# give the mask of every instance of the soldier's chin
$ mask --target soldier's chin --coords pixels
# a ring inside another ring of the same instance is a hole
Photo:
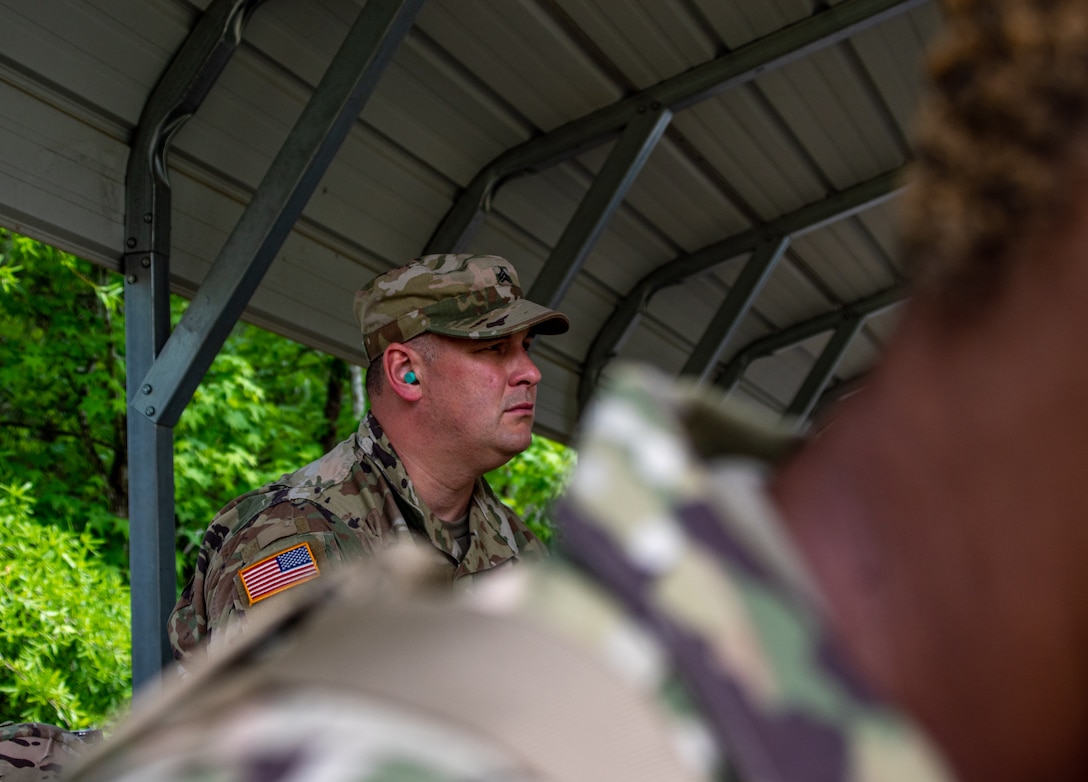
[[[509,447],[509,457],[510,459],[528,449],[532,442],[532,428],[531,419],[525,424],[523,433],[519,433],[509,439],[507,443]]]

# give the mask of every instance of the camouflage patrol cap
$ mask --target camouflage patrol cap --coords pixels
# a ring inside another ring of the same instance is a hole
[[[438,254],[425,256],[378,276],[356,293],[353,310],[361,329],[368,361],[373,361],[393,342],[404,342],[425,332],[458,338],[487,339],[506,336],[527,328],[538,334],[561,334],[569,330],[569,321],[565,315],[523,298],[516,271],[508,260],[495,255]]]

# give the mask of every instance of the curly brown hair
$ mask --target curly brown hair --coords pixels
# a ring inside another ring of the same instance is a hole
[[[929,56],[930,88],[921,106],[915,133],[917,157],[905,201],[904,250],[918,288],[959,306],[987,298],[1005,277],[1004,269],[1021,238],[1060,222],[1075,178],[1082,175],[1088,137],[1083,133],[1088,115],[1088,0],[943,0],[946,29]]]

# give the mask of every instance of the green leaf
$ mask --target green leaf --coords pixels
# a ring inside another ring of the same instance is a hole
[[[0,616],[4,617],[0,634],[0,689],[4,719],[47,722],[74,728],[97,726],[129,701],[131,685],[129,657],[129,594],[118,573],[100,559],[89,536],[81,536],[34,521],[30,486],[0,485],[0,527],[5,530],[6,545],[0,551]]]

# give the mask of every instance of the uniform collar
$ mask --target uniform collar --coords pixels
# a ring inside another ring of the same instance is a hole
[[[433,546],[460,563],[455,576],[495,566],[519,554],[513,534],[512,522],[521,524],[516,515],[496,498],[483,477],[477,479],[469,507],[468,518],[471,540],[468,551],[461,554],[448,526],[435,516],[418,495],[409,475],[377,419],[368,411],[361,422],[358,433],[358,447],[380,471],[391,489],[396,495],[410,527],[425,535]]]

